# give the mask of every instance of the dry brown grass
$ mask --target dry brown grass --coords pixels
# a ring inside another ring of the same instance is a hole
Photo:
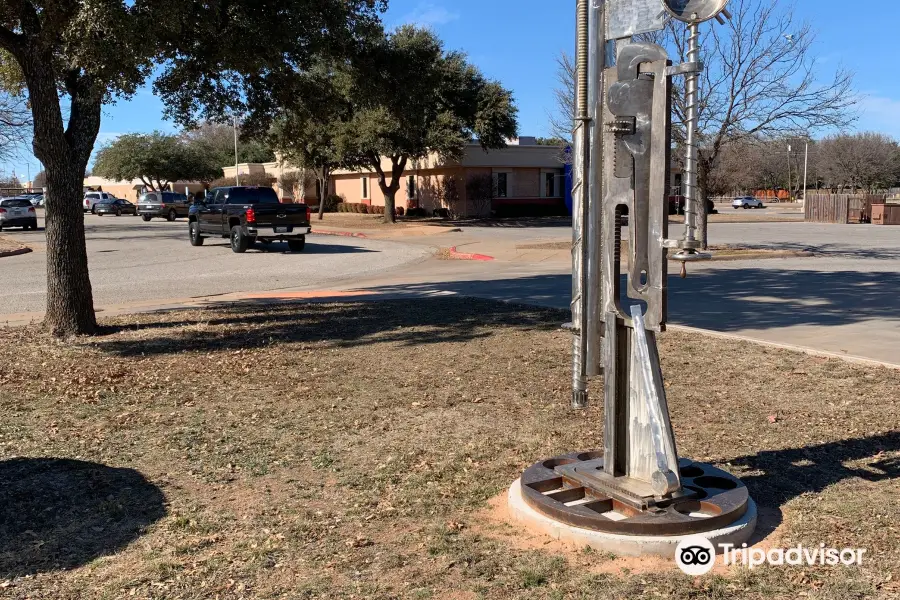
[[[311,223],[313,228],[320,227],[344,228],[349,231],[372,230],[393,230],[429,225],[432,221],[427,219],[422,220],[416,219],[407,221],[400,216],[395,224],[385,224],[383,215],[374,215],[350,213],[326,213],[320,222],[318,215],[314,212]],[[440,221],[433,222],[440,223]]]
[[[254,304],[111,319],[103,336],[61,343],[32,328],[0,330],[0,597],[45,599],[120,598],[553,598],[832,599],[897,597],[900,574],[898,479],[900,411],[896,398],[900,373],[718,339],[669,332],[660,338],[668,395],[681,454],[717,464],[743,477],[757,501],[767,510],[784,513],[784,544],[829,544],[867,548],[871,560],[860,569],[768,568],[691,580],[674,571],[653,573],[603,572],[610,557],[588,552],[563,553],[551,547],[525,548],[481,525],[479,511],[536,459],[600,445],[602,410],[569,411],[569,334],[557,329],[566,313],[464,298],[359,304]]]
[[[0,236],[0,255],[4,255],[8,253],[18,253],[29,249],[28,247],[13,239]]]

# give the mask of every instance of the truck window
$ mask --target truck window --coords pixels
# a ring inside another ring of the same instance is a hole
[[[231,188],[226,204],[252,205],[261,204],[276,204],[280,203],[277,195],[272,188]]]

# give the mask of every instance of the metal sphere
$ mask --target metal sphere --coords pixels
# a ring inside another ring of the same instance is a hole
[[[722,12],[729,0],[662,0],[665,10],[673,17],[684,22],[691,23],[698,23],[710,20],[714,18]]]

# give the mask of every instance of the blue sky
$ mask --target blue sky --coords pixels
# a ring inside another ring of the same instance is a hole
[[[390,0],[390,9],[383,19],[390,26],[411,22],[432,27],[445,41],[447,48],[462,50],[488,75],[513,90],[520,110],[520,128],[523,135],[547,135],[547,112],[553,108],[552,90],[555,84],[555,58],[562,51],[572,51],[574,44],[574,0]],[[900,17],[900,3],[895,0],[863,0],[856,5],[863,10],[848,10],[846,0],[797,0],[793,3],[799,20],[809,20],[817,32],[816,49],[823,72],[832,72],[842,65],[856,72],[856,87],[864,97],[856,129],[881,131],[900,139],[900,79],[888,65],[899,52],[893,40]],[[147,87],[129,101],[105,108],[99,144],[127,132],[174,131],[174,126],[162,120],[162,105]],[[28,149],[23,149],[18,160],[0,167],[6,173],[13,169],[24,178],[30,163],[32,176],[39,166]],[[788,5],[790,0],[779,0]]]

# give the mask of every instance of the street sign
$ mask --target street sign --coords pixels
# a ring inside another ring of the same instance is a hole
[[[667,12],[675,18],[681,21],[694,24],[704,22],[712,19],[719,15],[724,10],[729,0],[663,0],[663,4]]]
[[[607,0],[607,39],[611,40],[627,38],[639,34],[662,30],[665,23],[665,12],[662,8],[660,0]]]

